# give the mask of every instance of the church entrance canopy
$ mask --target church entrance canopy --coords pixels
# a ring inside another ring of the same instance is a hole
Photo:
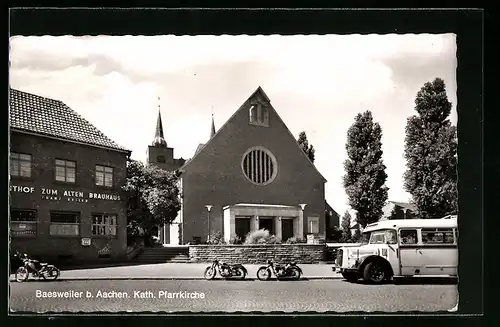
[[[223,207],[224,227],[224,239],[228,242],[232,237],[238,236],[244,239],[247,233],[262,229],[267,229],[272,234],[284,242],[290,237],[303,238],[303,212],[300,206],[273,205],[265,204],[247,204],[244,203]]]

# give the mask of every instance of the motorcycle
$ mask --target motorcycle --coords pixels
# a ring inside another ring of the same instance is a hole
[[[59,277],[60,273],[59,269],[53,265],[50,265],[46,263],[41,263],[37,260],[30,259],[26,254],[16,254],[22,260],[23,264],[17,269],[15,274],[17,282],[23,282],[28,280],[30,274],[35,278],[47,280],[55,280]]]
[[[269,280],[273,273],[279,281],[281,279],[286,279],[299,280],[302,274],[301,268],[297,266],[295,262],[290,262],[283,265],[281,264],[275,264],[270,259],[267,263],[267,266],[262,266],[258,269],[257,274],[257,278],[262,281]]]
[[[230,278],[237,277],[240,279],[245,279],[247,272],[246,268],[240,264],[232,264],[232,265],[225,263],[221,263],[217,260],[214,260],[212,264],[205,269],[204,275],[205,279],[210,280],[214,279],[217,273],[218,272],[221,277],[226,278]]]

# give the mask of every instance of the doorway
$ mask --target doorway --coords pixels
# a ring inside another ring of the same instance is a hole
[[[294,236],[293,222],[293,218],[282,218],[282,241],[285,242],[290,238]]]
[[[248,233],[250,232],[250,225],[251,227],[250,217],[235,217],[235,233],[237,237],[241,238],[241,241],[244,242]]]
[[[274,217],[259,217],[259,229],[264,229],[268,230],[271,235],[275,235]]]

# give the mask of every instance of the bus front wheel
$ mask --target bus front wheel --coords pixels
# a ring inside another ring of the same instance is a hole
[[[359,278],[360,277],[357,273],[353,272],[342,272],[342,274],[343,278],[349,282],[356,282]]]
[[[367,263],[363,270],[363,278],[365,281],[378,284],[383,282],[386,278],[387,276],[387,272],[385,268],[385,266],[378,262],[374,261]]]

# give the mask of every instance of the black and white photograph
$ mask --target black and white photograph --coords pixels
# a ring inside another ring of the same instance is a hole
[[[11,36],[9,59],[10,198],[9,235],[9,313],[224,312],[344,312],[456,312],[458,305],[458,226],[457,43],[455,33],[387,34],[267,35],[163,35]]]

